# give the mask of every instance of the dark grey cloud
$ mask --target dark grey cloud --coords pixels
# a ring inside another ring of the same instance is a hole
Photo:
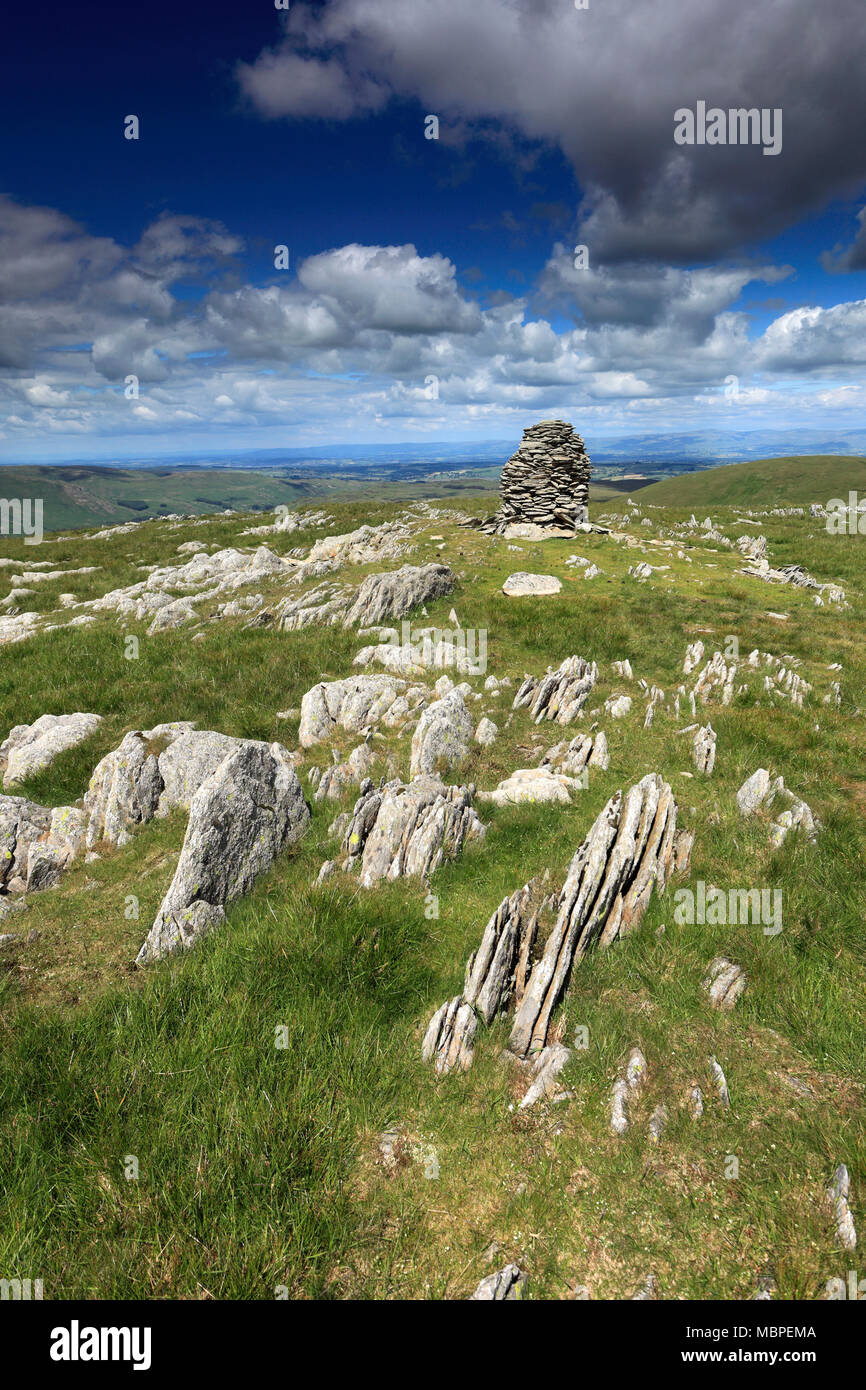
[[[601,262],[648,256],[671,262],[714,258],[775,233],[834,197],[855,195],[866,179],[866,84],[862,79],[866,34],[861,0],[834,0],[832,7],[809,0],[642,0],[591,0],[588,10],[577,10],[566,0],[402,0],[331,0],[327,7],[293,3],[281,45],[237,69],[241,89],[263,116],[348,118],[380,110],[390,96],[412,97],[465,133],[492,127],[532,141],[557,145],[572,163],[585,194],[578,228]],[[674,111],[702,100],[720,108],[782,108],[783,151],[771,159],[755,146],[680,147],[673,144]]]

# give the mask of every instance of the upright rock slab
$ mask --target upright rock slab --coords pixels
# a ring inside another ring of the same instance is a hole
[[[712,1006],[727,1011],[733,1008],[746,987],[747,981],[745,973],[741,967],[724,957],[717,957],[711,963],[707,977],[704,979],[702,987],[706,993]]]
[[[699,729],[695,734],[693,741],[693,759],[698,770],[708,775],[712,773],[715,764],[717,736],[711,725],[707,724]]]
[[[474,1010],[459,995],[444,1003],[430,1021],[422,1045],[422,1060],[428,1062],[433,1061],[436,1074],[443,1075],[457,1069],[465,1071],[471,1066],[474,1055],[473,1043],[477,1027],[477,1020]]]
[[[624,1075],[617,1080],[612,1089],[610,1101],[610,1126],[613,1132],[619,1135],[624,1134],[629,1128],[628,1110],[631,1096],[637,1094],[643,1087],[647,1078],[647,1062],[640,1048],[636,1047],[631,1050],[628,1058]]]
[[[828,1191],[828,1196],[835,1218],[837,1238],[845,1251],[853,1251],[857,1244],[856,1228],[849,1204],[850,1190],[850,1177],[845,1164],[839,1164],[835,1171],[832,1185]]]
[[[567,744],[563,741],[555,745],[544,753],[540,766],[549,766],[562,775],[578,778],[590,768],[608,769],[609,764],[609,755],[606,735],[600,731],[594,737],[590,734],[579,734]]]
[[[413,778],[422,774],[431,774],[442,768],[448,769],[457,766],[467,758],[471,749],[474,730],[473,721],[459,689],[455,689],[423,710],[412,738],[410,772]]]
[[[553,720],[562,725],[570,723],[582,709],[598,678],[597,663],[591,663],[579,656],[575,655],[565,659],[555,670],[550,666],[545,676],[538,678],[527,676],[517,691],[512,706],[514,710],[527,707],[536,725],[545,720]]]
[[[287,751],[281,745],[249,742],[225,758],[192,798],[186,835],[175,874],[137,959],[139,966],[191,945],[225,919],[224,905],[247,892],[284,847],[298,841],[308,826],[310,813]]]
[[[444,1072],[459,1055],[461,1067],[470,1065],[472,1058],[451,1035],[441,1045],[428,1042],[431,1037],[441,1038],[446,1018],[468,1031],[470,1014],[459,1012],[462,1005],[489,1023],[514,1000],[515,1012],[509,1047],[517,1057],[538,1056],[546,1047],[550,1018],[566,987],[573,962],[595,946],[605,947],[637,925],[647,907],[654,887],[662,894],[672,874],[687,871],[693,839],[691,832],[677,829],[677,809],[672,790],[657,774],[650,774],[626,793],[618,792],[605,807],[571,862],[564,886],[558,895],[543,897],[543,882],[534,879],[501,903],[487,923],[479,949],[468,961],[463,993],[441,1007],[427,1031],[426,1054],[437,1055],[437,1068]],[[533,960],[541,911],[551,905],[558,915],[541,954]]]
[[[467,961],[463,992],[441,1006],[430,1021],[422,1047],[422,1058],[429,1061],[435,1057],[436,1073],[443,1074],[457,1067],[465,1071],[471,1065],[478,1014],[488,1024],[513,1001],[519,1004],[529,977],[531,957],[537,934],[539,913],[549,900],[542,900],[543,882],[535,879],[501,902],[486,924],[480,945]]]
[[[528,883],[500,903],[486,924],[480,945],[467,961],[463,999],[477,1010],[487,1025],[506,1007],[514,996],[518,1003],[522,999],[528,977],[531,954],[537,934],[538,908],[532,905],[537,895],[535,883]]]
[[[677,808],[672,789],[656,774],[649,774],[623,796],[619,791],[604,808],[573,859],[559,899],[559,915],[542,957],[535,965],[522,1002],[516,1014],[510,1040],[511,1049],[519,1056],[540,1052],[545,1045],[550,1018],[565,989],[573,962],[594,946],[604,947],[636,926],[648,905],[654,886],[662,894],[672,873],[687,866],[693,836],[677,829]]]

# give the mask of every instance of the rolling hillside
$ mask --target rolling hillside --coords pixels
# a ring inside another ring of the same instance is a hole
[[[650,485],[641,492],[641,503],[675,507],[752,506],[763,508],[787,505],[806,505],[814,501],[826,502],[833,497],[846,498],[850,489],[866,494],[866,458],[814,455],[763,459],[738,463],[668,479]]]
[[[83,465],[58,466],[28,465],[0,469],[0,497],[43,499],[44,531],[62,531],[163,517],[170,514],[201,515],[228,511],[269,511],[280,505],[294,506],[309,501],[346,502],[372,501],[410,502],[432,497],[462,497],[489,492],[491,507],[499,473],[498,465],[444,477],[439,471],[425,477],[383,480],[375,470],[367,476],[295,469],[284,472],[225,468],[195,469],[172,467],[126,469]],[[601,502],[642,486],[639,480],[628,482],[602,479],[593,484],[592,499]]]

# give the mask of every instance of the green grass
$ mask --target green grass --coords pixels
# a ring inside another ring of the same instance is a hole
[[[866,492],[866,460],[857,457],[815,455],[765,459],[731,464],[663,480],[640,491],[640,503],[675,507],[744,506],[758,509],[809,504],[813,502],[827,503],[831,498],[841,498],[847,502],[849,490]]]
[[[459,576],[456,594],[430,605],[429,622],[442,624],[453,603],[464,626],[488,629],[488,672],[517,680],[577,651],[600,664],[592,709],[615,691],[640,692],[613,676],[611,661],[628,657],[637,676],[675,691],[686,645],[700,635],[710,653],[735,635],[743,657],[754,647],[799,658],[814,691],[804,709],[768,705],[757,680],[727,708],[707,707],[719,744],[714,776],[698,777],[674,722],[660,713],[645,732],[642,698],[621,722],[594,715],[608,735],[612,764],[566,807],[479,808],[489,833],[433,878],[439,916],[428,917],[427,886],[408,879],[367,892],[342,876],[312,888],[320,863],[335,854],[328,823],[353,801],[315,803],[311,830],[229,914],[226,927],[183,958],[138,971],[132,963],[172,874],[185,829],[182,814],[144,826],[125,847],[76,866],[2,928],[21,934],[0,956],[0,1276],[44,1279],[46,1297],[217,1298],[329,1297],[464,1298],[485,1274],[514,1258],[528,1272],[530,1297],[565,1298],[582,1283],[597,1297],[627,1298],[653,1269],[663,1298],[748,1298],[768,1270],[781,1298],[812,1299],[851,1262],[838,1248],[824,1192],[839,1161],[851,1171],[855,1220],[866,1221],[863,1062],[866,987],[863,537],[830,537],[817,520],[768,517],[766,530],[774,563],[796,562],[847,587],[850,610],[815,609],[808,591],[780,589],[739,573],[740,556],[697,537],[664,550],[648,544],[690,513],[652,509],[652,531],[614,515],[608,523],[634,546],[597,534],[511,548],[438,516],[421,527],[410,561],[444,558]],[[697,831],[688,884],[783,890],[783,932],[767,938],[758,926],[678,925],[671,895],[654,899],[637,933],[577,967],[554,1025],[566,1043],[584,1026],[590,1039],[562,1075],[573,1101],[519,1112],[520,1078],[500,1058],[509,1022],[480,1027],[471,1072],[438,1080],[420,1061],[420,1040],[433,1009],[461,988],[465,962],[500,899],[547,867],[555,884],[609,795],[659,770],[675,787],[682,821]],[[186,717],[223,732],[296,744],[297,724],[275,718],[319,679],[347,675],[359,638],[331,628],[284,634],[205,620],[197,642],[189,628],[148,639],[139,623],[140,660],[123,659],[123,631],[110,617],[3,648],[0,661],[0,732],[49,710],[91,709],[106,716],[99,733],[20,789],[46,805],[79,798],[95,763],[128,729]],[[141,577],[136,565],[174,563],[182,539],[251,546],[246,516],[170,529],[154,522],[107,543],[80,536],[34,549],[9,541],[6,555],[101,569],[38,587],[39,612],[70,587],[83,598]],[[759,764],[780,772],[823,822],[818,844],[770,848],[766,822],[738,817],[734,792]],[[531,766],[561,732],[518,713],[506,728],[510,699],[487,694],[474,677],[473,717],[488,713],[502,730],[492,750],[475,750],[459,776],[488,789],[514,768]],[[616,1140],[606,1125],[609,1089],[632,1045],[646,1054],[651,1077],[629,1134]],[[714,955],[727,954],[745,967],[749,988],[731,1015],[710,1010],[700,984]],[[560,575],[560,597],[513,602],[500,590],[515,568]],[[333,505],[330,533],[395,515],[392,503]],[[406,1138],[395,1172],[379,1162],[376,1135],[398,1124]],[[707,1068],[713,1054],[726,1070],[733,1107],[719,1106]],[[646,1143],[646,1122],[661,1099],[671,1119],[658,1147]],[[625,573],[643,555],[671,567],[641,586]],[[389,734],[378,749],[407,773],[409,738]],[[694,1083],[703,1087],[707,1114],[696,1124],[683,1103]],[[822,705],[838,661],[843,663],[841,709]],[[603,570],[590,582],[564,563],[576,551]],[[315,531],[267,539],[281,553],[318,538]],[[331,758],[324,745],[299,760],[300,776]],[[714,503],[713,520],[734,538],[744,528]],[[455,503],[484,514],[490,497]],[[335,576],[357,583],[366,568]],[[801,1097],[785,1078],[809,1085]]]

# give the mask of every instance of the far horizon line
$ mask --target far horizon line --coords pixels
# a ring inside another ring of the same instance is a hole
[[[275,445],[245,445],[240,447],[179,449],[144,453],[63,456],[49,455],[21,455],[0,459],[0,468],[36,466],[41,467],[87,467],[120,468],[127,466],[167,465],[175,461],[209,460],[273,456],[300,462],[306,459],[326,460],[330,458],[345,460],[354,452],[391,454],[403,450],[422,449],[430,453],[446,451],[450,448],[476,449],[511,448],[524,432],[473,438],[459,437],[434,440],[426,439],[333,441],[323,444],[283,446]],[[715,437],[717,450],[728,439],[733,450],[737,441],[760,437],[798,436],[796,453],[824,453],[826,449],[814,446],[819,443],[829,444],[828,436],[838,435],[833,447],[839,449],[849,436],[864,436],[862,443],[866,444],[866,429],[855,427],[802,430],[792,426],[752,427],[739,430],[719,430],[711,427],[686,430],[598,431],[595,448],[618,445],[626,449],[630,441],[669,441],[672,446],[682,440],[696,440],[702,436]],[[852,443],[848,452],[855,456],[861,451]]]

